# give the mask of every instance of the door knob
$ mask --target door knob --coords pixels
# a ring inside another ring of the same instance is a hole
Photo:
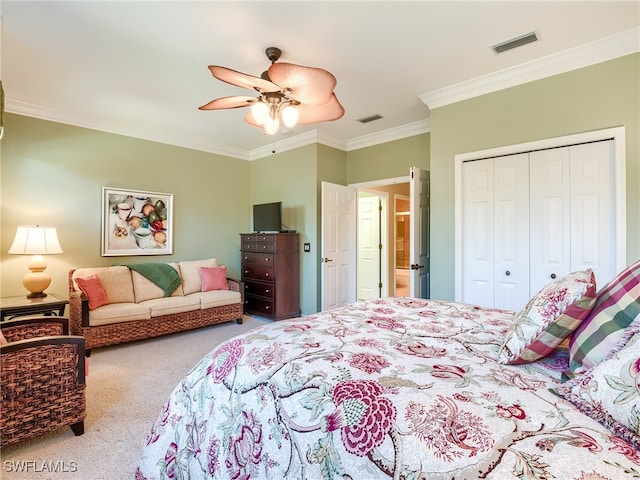
[[[410,269],[413,270],[418,270],[424,268],[424,266],[423,265],[415,264],[411,264]]]
[[[324,257],[326,258],[324,258],[320,261],[325,262],[331,262],[334,260]]]

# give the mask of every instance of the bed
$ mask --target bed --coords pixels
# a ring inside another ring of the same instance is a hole
[[[136,479],[188,478],[243,479],[568,479],[594,480],[640,478],[639,430],[640,352],[640,263],[634,264],[596,294],[592,271],[574,273],[546,287],[519,313],[458,303],[400,297],[369,300],[305,317],[271,323],[234,338],[214,348],[177,385],[149,431],[138,462]],[[594,333],[617,314],[618,328],[605,328],[612,337],[593,346]]]

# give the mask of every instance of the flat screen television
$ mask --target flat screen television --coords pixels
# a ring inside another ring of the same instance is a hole
[[[259,232],[263,233],[270,232],[280,232],[282,225],[282,202],[273,202],[271,203],[259,204],[253,205],[253,228],[254,232]]]

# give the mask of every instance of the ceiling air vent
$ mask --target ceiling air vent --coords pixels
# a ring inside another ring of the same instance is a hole
[[[377,114],[373,114],[356,120],[359,122],[363,124],[365,124],[383,118],[381,115]]]
[[[535,32],[531,32],[508,40],[494,45],[490,47],[495,54],[498,54],[530,43],[534,42],[538,40],[537,34]]]

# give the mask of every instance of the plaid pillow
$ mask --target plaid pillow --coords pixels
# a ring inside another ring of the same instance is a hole
[[[595,302],[596,292],[596,286],[595,277],[591,269],[569,274],[544,287],[528,303],[523,310],[516,315],[513,325],[499,351],[498,361],[507,364],[519,364],[532,362],[549,354],[571,334],[588,315]]]
[[[626,328],[634,321],[640,321],[640,260],[624,270],[606,285],[598,294],[595,306],[592,311],[582,324],[578,327],[571,338],[569,350],[570,356],[570,369],[574,372],[581,372],[592,367],[603,360],[612,350],[615,344],[619,342],[623,335]]]

